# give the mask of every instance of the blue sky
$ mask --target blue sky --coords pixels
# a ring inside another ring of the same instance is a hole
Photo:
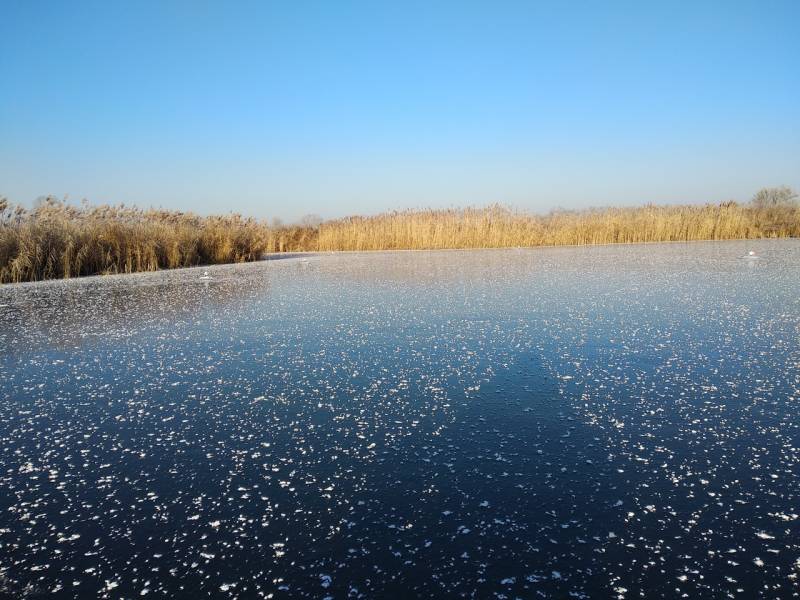
[[[92,201],[160,206],[204,213],[236,211],[255,216],[293,220],[309,212],[329,217],[399,208],[477,205],[498,202],[536,211],[617,204],[746,200],[760,187],[786,184],[800,189],[800,2],[383,2],[61,2],[0,0],[0,194],[25,205],[46,194]]]

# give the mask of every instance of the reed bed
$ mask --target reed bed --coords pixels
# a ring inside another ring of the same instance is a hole
[[[555,211],[543,216],[516,211],[500,206],[461,209],[405,211],[369,217],[353,217],[322,223],[319,232],[318,249],[322,251],[520,247],[733,239],[800,236],[800,209],[794,204],[760,208],[729,202],[717,205],[655,206],[595,209],[579,211]]]
[[[128,273],[180,267],[259,260],[265,252],[295,251],[315,244],[316,233],[313,229],[297,227],[271,228],[266,223],[236,214],[206,217],[174,211],[146,210],[122,206],[73,206],[49,197],[31,211],[12,206],[0,198],[0,282],[18,282],[99,274]]]
[[[596,209],[579,211],[554,211],[546,215],[535,215],[502,207],[401,211],[370,217],[352,217],[303,226],[270,226],[265,222],[235,214],[203,217],[190,213],[118,206],[73,206],[50,197],[29,211],[0,199],[0,283],[17,282],[113,273],[127,273],[171,268],[258,260],[267,252],[349,251],[420,249],[485,248],[764,238],[769,237],[800,237],[800,208],[792,191],[782,187],[779,202],[757,197],[749,204],[730,202],[719,204]]]

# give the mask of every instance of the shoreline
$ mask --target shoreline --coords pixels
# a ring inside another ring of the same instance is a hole
[[[261,259],[249,261],[217,263],[125,273],[104,273],[64,278],[55,278],[0,284],[0,290],[33,285],[48,284],[52,285],[69,281],[88,281],[97,278],[107,279],[141,275],[150,275],[170,273],[183,273],[193,270],[207,269],[215,267],[230,267],[252,265],[262,263],[288,261],[311,257],[320,257],[340,255],[359,255],[401,253],[487,252],[485,251],[544,250],[631,246],[642,246],[692,244],[758,242],[777,242],[800,241],[800,237],[788,237],[735,238],[725,239],[682,240],[585,244],[568,244],[511,247],[459,248],[399,249],[318,251],[270,253],[264,255]]]
[[[300,252],[268,253],[260,260],[279,260],[283,255],[291,254],[285,258],[292,258],[313,255],[322,255],[400,252],[438,252],[471,251],[527,250],[549,249],[556,248],[574,248],[605,247],[670,244],[683,244],[728,242],[763,241],[800,240],[800,237],[792,236],[777,237],[727,238],[718,239],[708,238],[703,239],[623,242],[609,242],[578,244],[548,244],[529,246],[503,246],[428,248],[366,249],[360,250],[311,250]],[[245,264],[243,263],[216,263],[220,264]]]
[[[674,205],[553,212],[539,216],[498,205],[437,210],[411,210],[368,217],[354,217],[296,225],[273,224],[235,214],[203,217],[190,213],[108,205],[75,207],[52,197],[30,212],[0,200],[0,281],[7,283],[88,276],[96,274],[145,272],[185,267],[273,260],[306,253],[506,249],[595,246],[786,238],[800,237],[800,204],[789,198],[778,204],[753,201],[745,206],[734,202],[700,205]]]

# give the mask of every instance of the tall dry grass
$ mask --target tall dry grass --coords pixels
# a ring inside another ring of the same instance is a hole
[[[396,212],[372,217],[352,217],[324,223],[320,226],[318,250],[363,250],[487,248],[704,240],[739,239],[800,236],[800,210],[795,204],[762,208],[728,202],[719,205],[687,206],[648,206],[632,208],[612,208],[577,211],[554,211],[542,217],[501,207],[411,211]]]
[[[125,273],[210,264],[258,260],[265,252],[293,251],[314,245],[316,233],[313,229],[296,227],[272,228],[263,222],[235,214],[223,216],[202,217],[189,213],[117,206],[75,207],[49,197],[29,212],[0,199],[0,282],[17,282],[112,273]]]
[[[499,207],[438,210],[413,210],[368,217],[353,217],[304,226],[268,226],[265,222],[236,215],[203,217],[188,213],[117,206],[75,207],[49,197],[30,212],[0,199],[0,282],[19,282],[107,273],[125,273],[210,264],[258,260],[264,253],[310,251],[479,248],[735,239],[771,237],[800,237],[800,207],[791,193],[785,200],[755,201],[746,205],[730,202],[717,205],[653,206],[567,211],[556,211],[540,216]]]

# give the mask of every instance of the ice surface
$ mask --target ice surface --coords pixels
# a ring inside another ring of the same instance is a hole
[[[0,287],[0,595],[75,598],[161,597],[292,598],[458,597],[790,597],[800,593],[799,467],[800,451],[800,244],[796,240],[554,249],[325,255],[252,264]],[[760,259],[741,260],[752,249]]]

